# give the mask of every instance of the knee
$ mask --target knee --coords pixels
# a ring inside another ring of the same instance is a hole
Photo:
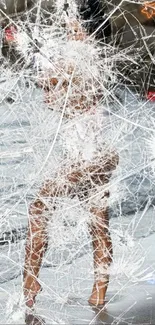
[[[111,169],[112,170],[116,169],[116,168],[119,163],[119,156],[116,152],[112,152],[111,157],[109,164]]]
[[[46,210],[47,210],[46,206],[41,199],[38,199],[34,201],[30,206],[29,210],[30,216],[40,215]]]
[[[114,151],[112,158],[113,166],[115,166],[115,169],[119,163],[119,155],[115,152]]]
[[[106,156],[103,164],[103,168],[101,165],[99,171],[98,179],[100,182],[100,184],[105,184],[109,183],[110,179],[112,175],[112,173],[116,168],[119,163],[119,156],[116,152],[112,152],[109,156]],[[106,196],[108,196],[108,192],[106,192]]]
[[[111,172],[116,169],[117,166],[119,162],[119,156],[116,152],[112,152],[107,158],[106,156],[105,164],[104,166],[105,172]]]
[[[90,213],[94,216],[93,220],[97,221],[96,222],[100,220],[100,222],[104,223],[102,224],[107,224],[109,221],[109,208],[107,207],[101,208],[95,207],[97,206],[92,206],[90,209]]]
[[[71,172],[71,173],[67,175],[68,180],[72,183],[77,183],[82,179],[83,175],[81,171],[75,171]]]
[[[26,245],[28,249],[33,245],[37,245],[37,246],[45,242],[46,242],[48,235],[48,219],[43,215],[38,215],[35,211],[35,214],[31,214],[28,222],[27,239],[27,245]]]
[[[91,226],[93,230],[93,231],[98,233],[100,232],[105,235],[109,236],[109,217],[108,208],[102,209],[94,207],[93,206],[90,210],[90,214],[91,213],[93,217],[92,219]]]

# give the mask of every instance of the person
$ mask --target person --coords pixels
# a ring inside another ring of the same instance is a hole
[[[15,63],[17,59],[16,55],[16,51],[15,49],[16,45],[16,41],[17,29],[15,26],[16,25],[11,24],[8,22],[4,21],[2,25],[3,34],[2,37],[2,50],[1,48],[2,54],[6,59],[11,60],[12,63]]]
[[[11,69],[15,71],[21,70],[25,63],[25,59],[24,56],[18,47],[18,38],[19,32],[16,24],[14,23],[10,23],[9,20],[8,21],[4,21],[2,25],[2,32],[3,30],[2,37],[2,45],[1,50],[3,58],[5,58],[7,65],[10,64]]]
[[[36,199],[30,205],[27,237],[26,241],[23,283],[23,290],[27,307],[33,308],[37,294],[42,289],[38,279],[42,261],[48,246],[48,225],[51,219],[51,212],[54,218],[54,213],[60,202],[59,198],[78,198],[80,203],[88,212],[90,216],[89,229],[92,238],[94,269],[94,282],[91,295],[89,299],[89,303],[96,306],[104,304],[107,289],[109,281],[109,269],[112,259],[112,243],[109,228],[109,214],[108,210],[109,190],[108,184],[112,174],[118,164],[119,160],[118,156],[110,143],[104,142],[107,137],[105,133],[103,135],[103,125],[105,120],[102,102],[105,74],[100,67],[100,63],[103,68],[103,60],[97,61],[100,56],[100,49],[93,45],[82,26],[79,20],[66,16],[66,35],[63,40],[64,45],[60,41],[61,47],[59,52],[57,39],[55,47],[53,46],[52,65],[40,73],[38,84],[45,90],[45,98],[48,108],[52,109],[59,117],[59,124],[62,120],[62,132],[59,134],[62,156],[58,158],[57,166],[52,179],[45,182],[37,195]]]

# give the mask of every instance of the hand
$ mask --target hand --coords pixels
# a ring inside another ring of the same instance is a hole
[[[79,40],[82,41],[86,39],[86,35],[87,36],[80,23],[76,20],[72,21],[66,24],[68,31],[68,40],[77,40],[75,41]]]

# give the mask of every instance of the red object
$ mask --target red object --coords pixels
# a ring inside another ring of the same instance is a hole
[[[146,94],[147,99],[151,101],[155,101],[155,91],[148,91],[147,96]]]
[[[16,38],[17,30],[15,26],[12,25],[8,27],[5,29],[5,40],[8,42],[16,41]]]

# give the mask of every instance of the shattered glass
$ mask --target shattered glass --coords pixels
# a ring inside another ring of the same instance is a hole
[[[5,324],[155,324],[155,256],[154,252],[155,226],[155,85],[154,47],[155,33],[155,10],[154,2],[134,1],[109,1],[104,3],[105,16],[90,31],[91,21],[84,21],[83,11],[87,9],[87,3],[68,1],[69,5],[68,13],[64,12],[64,1],[25,1],[21,9],[23,15],[7,11],[7,1],[0,1],[0,18],[6,25],[1,27],[1,44],[5,34],[5,28],[14,23],[17,32],[12,31],[9,48],[1,48],[0,63],[0,110],[1,114],[0,143],[0,252],[0,323]],[[46,196],[44,203],[48,209],[45,214],[48,219],[48,248],[44,257],[39,277],[39,282],[43,290],[37,295],[35,306],[31,311],[26,307],[23,294],[23,277],[26,239],[29,216],[29,208],[45,182],[54,180],[60,185],[68,184],[65,177],[74,171],[79,171],[83,174],[88,171],[87,177],[66,195],[54,195],[54,203]],[[109,269],[110,279],[104,306],[91,306],[88,302],[94,280],[92,242],[89,228],[91,221],[90,211],[92,204],[101,208],[108,200],[110,223],[109,227],[112,239],[113,249],[112,263]],[[69,39],[64,24],[75,17],[79,9],[82,13],[80,19],[88,32],[87,39]],[[119,163],[112,171],[107,182],[103,183],[103,175],[99,175],[98,169],[103,167],[103,158],[114,152],[119,158]],[[99,40],[107,20],[111,27],[111,35],[107,34],[106,39]],[[98,184],[90,166],[90,161],[97,169]],[[109,199],[104,197],[104,192],[110,192]],[[97,29],[102,31],[96,38]],[[28,9],[23,13],[24,6]]]

